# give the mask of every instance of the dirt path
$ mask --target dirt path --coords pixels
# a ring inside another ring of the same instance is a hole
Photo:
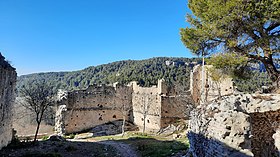
[[[106,141],[99,141],[101,142],[97,142],[99,143],[112,146],[113,147],[117,149],[121,155],[123,157],[138,157],[137,153],[127,144],[121,143],[122,142]]]
[[[73,139],[70,141],[78,141],[91,142],[100,143],[98,144],[108,145],[114,147],[119,153],[121,157],[139,157],[139,155],[137,155],[136,151],[135,151],[127,144],[121,142],[109,141],[98,141],[91,139]]]

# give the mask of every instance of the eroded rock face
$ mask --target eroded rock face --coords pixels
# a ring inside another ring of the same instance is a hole
[[[15,97],[15,93],[16,79],[17,75],[15,69],[9,65],[10,64],[6,62],[4,57],[3,57],[0,52],[0,149],[5,146],[11,141],[12,137],[12,109]]]
[[[224,97],[220,100],[207,105],[199,105],[191,114],[191,120],[189,126],[190,126],[188,135],[190,142],[190,148],[194,156],[218,156],[222,157],[227,156],[263,156],[267,157],[271,156],[279,156],[279,144],[280,138],[279,138],[280,124],[280,95],[274,94],[251,95],[249,94],[238,94]]]

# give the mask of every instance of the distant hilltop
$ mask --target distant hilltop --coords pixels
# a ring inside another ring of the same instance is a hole
[[[132,81],[137,81],[141,87],[150,87],[157,84],[158,79],[163,79],[170,85],[180,87],[181,90],[185,91],[189,89],[190,73],[194,65],[201,64],[201,58],[187,58],[165,57],[156,57],[151,59],[139,60],[124,60],[96,66],[91,66],[82,70],[67,72],[58,72],[38,73],[26,75],[18,77],[17,87],[18,89],[29,82],[32,82],[36,80],[45,80],[52,85],[54,91],[61,89],[70,91],[73,90],[86,89],[89,85],[98,84],[111,84],[118,82],[121,84],[127,84]],[[255,63],[250,63],[249,66],[252,71],[250,79],[241,80],[236,78],[234,81],[239,91],[252,92],[259,90],[263,86],[270,84],[271,82],[264,69],[261,64]]]
[[[165,57],[156,57],[151,59],[139,60],[128,60],[113,62],[112,63],[95,66],[91,66],[82,70],[69,72],[59,72],[37,73],[33,74],[25,75],[18,77],[18,88],[27,83],[27,81],[33,81],[39,79],[43,79],[48,81],[52,85],[54,90],[60,89],[69,90],[85,89],[92,84],[113,84],[114,82],[118,82],[122,84],[126,84],[132,81],[137,81],[140,86],[148,87],[157,84],[158,79],[165,79],[168,83],[172,84],[176,84],[182,87],[187,90],[189,87],[189,79],[190,71],[195,63],[201,62],[199,58],[187,58]]]

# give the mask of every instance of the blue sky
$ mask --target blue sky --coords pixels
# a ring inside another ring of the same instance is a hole
[[[94,65],[98,65],[120,60],[133,59],[143,59],[160,56],[189,57],[194,57],[184,46],[180,40],[179,29],[187,26],[185,19],[186,12],[189,12],[186,0],[98,0],[0,0],[0,51],[13,65],[16,68],[19,75],[37,72],[58,71],[69,71],[82,69]]]

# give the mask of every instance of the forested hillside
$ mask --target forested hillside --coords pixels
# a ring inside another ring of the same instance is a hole
[[[157,84],[157,80],[163,78],[169,83],[176,84],[181,86],[188,90],[189,86],[189,80],[191,65],[188,65],[188,63],[199,61],[199,59],[195,58],[179,58],[160,57],[144,60],[133,60],[119,61],[107,64],[96,66],[92,66],[82,70],[70,72],[59,72],[39,73],[21,76],[18,79],[18,88],[25,84],[29,81],[33,81],[37,79],[43,79],[48,81],[52,85],[54,90],[61,89],[69,90],[82,89],[86,87],[91,84],[111,84],[117,82],[124,84],[126,84],[132,81],[138,81],[141,86],[151,86]],[[169,65],[165,63],[169,61]]]
[[[143,60],[133,60],[119,61],[107,64],[96,66],[92,66],[82,70],[70,72],[59,72],[39,73],[21,76],[18,79],[18,84],[17,82],[18,89],[29,82],[33,82],[35,80],[45,80],[53,86],[53,90],[57,92],[57,89],[71,90],[82,89],[86,88],[92,84],[112,84],[118,82],[122,84],[126,84],[132,81],[137,81],[142,86],[148,87],[157,84],[157,80],[164,78],[169,85],[175,85],[180,88],[185,90],[189,89],[189,81],[190,71],[193,65],[188,63],[196,62],[200,62],[200,59],[196,58],[179,58],[160,57]],[[252,76],[248,79],[243,80],[241,79],[235,79],[234,81],[238,89],[238,90],[246,92],[254,92],[262,87],[260,86],[272,84],[269,78],[265,72],[261,72],[255,68],[255,70],[252,70]]]

